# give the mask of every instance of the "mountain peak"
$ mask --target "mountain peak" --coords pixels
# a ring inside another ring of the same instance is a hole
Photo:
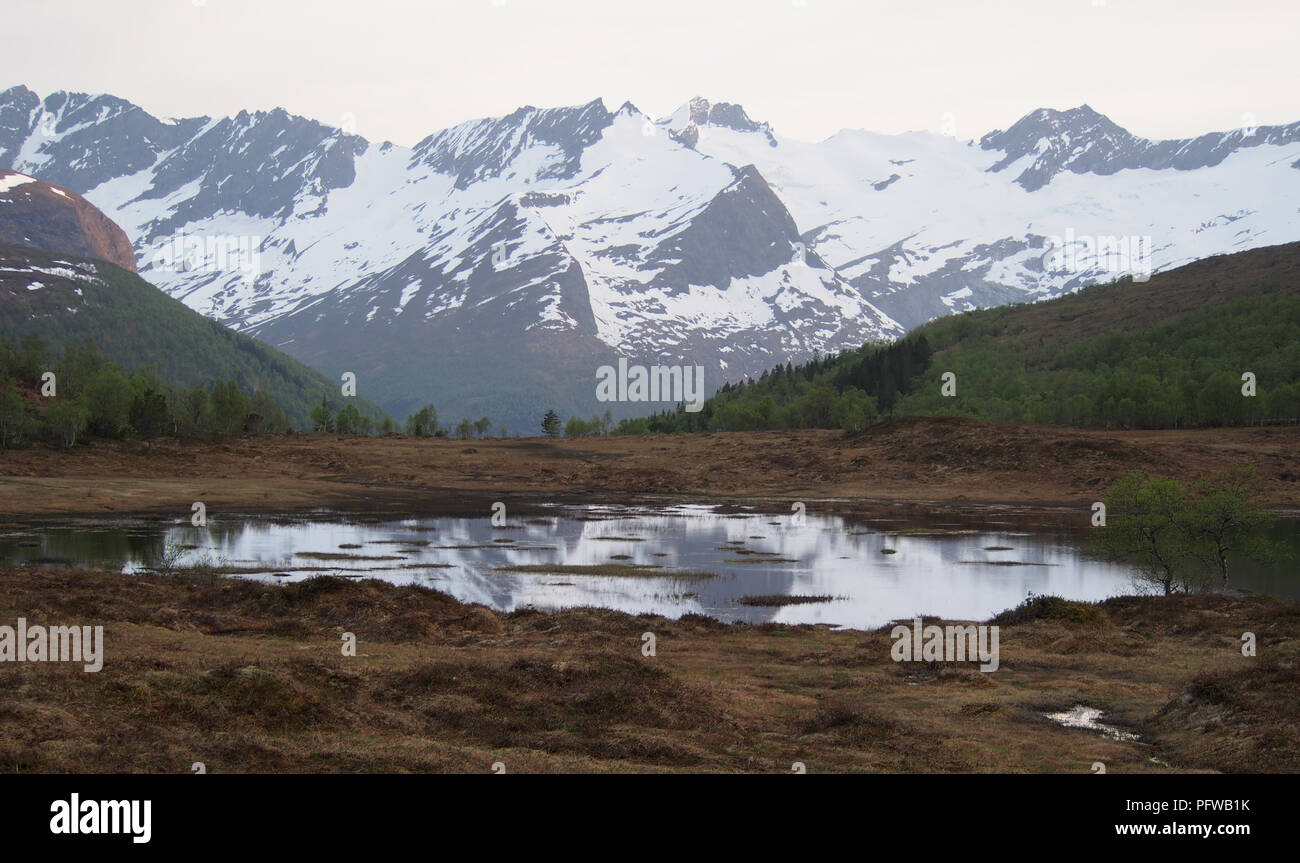
[[[1216,165],[1236,150],[1265,144],[1284,145],[1300,141],[1300,125],[1262,127],[1204,134],[1194,139],[1152,140],[1133,135],[1086,104],[1066,110],[1040,108],[1024,116],[1007,130],[991,132],[980,140],[983,150],[1001,150],[1006,155],[988,170],[1000,171],[1027,157],[1032,157],[1032,162],[1015,181],[1029,192],[1045,186],[1060,171],[1106,175],[1129,169],[1174,169],[1187,170]]]
[[[1032,133],[1048,135],[1075,134],[1100,130],[1126,135],[1130,134],[1105,116],[1085,103],[1075,107],[1062,110],[1047,108],[1040,108],[1026,114],[1005,132],[995,131],[986,135],[985,139],[1000,135],[1022,135]]]
[[[699,126],[710,126],[726,128],[743,132],[770,132],[770,124],[757,122],[751,119],[740,104],[725,102],[713,102],[703,97],[698,96],[691,99],[686,106],[689,113],[689,121]]]
[[[1141,145],[1139,139],[1086,104],[1065,110],[1040,108],[1027,114],[1006,130],[990,132],[980,140],[981,147],[986,150],[1002,150],[1006,156],[989,170],[1000,171],[1027,156],[1034,156],[1034,161],[1017,179],[1017,183],[1030,192],[1047,184],[1055,174],[1067,169],[1076,172],[1111,173],[1121,167],[1124,158]]]
[[[753,121],[740,104],[725,102],[712,102],[703,96],[695,96],[660,124],[666,126],[671,134],[688,146],[695,147],[702,137],[706,137],[709,129],[724,129],[744,133],[762,134],[772,147],[778,146],[769,123]]]
[[[614,119],[599,96],[585,104],[542,109],[526,106],[504,117],[474,120],[440,131],[419,142],[412,151],[413,159],[443,173],[455,176],[458,188],[466,188],[470,183],[507,173],[517,156],[536,144],[559,150],[560,155],[550,161],[538,176],[553,179],[570,176],[577,170],[583,150],[598,140]]]
[[[29,101],[33,99],[39,100],[37,94],[26,86],[21,84],[10,87],[0,92],[0,104],[5,104],[15,101]]]

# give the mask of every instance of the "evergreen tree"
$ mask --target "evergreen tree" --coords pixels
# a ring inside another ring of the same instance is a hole
[[[354,404],[349,402],[335,416],[334,423],[337,433],[343,435],[351,435],[360,434],[362,430],[362,416]]]
[[[548,409],[543,418],[541,425],[544,434],[549,437],[555,437],[559,435],[561,427],[561,421],[559,415],[552,409]]]
[[[313,425],[313,431],[319,433],[329,433],[333,431],[335,427],[333,415],[326,398],[322,397],[321,403],[311,410],[311,418]]]

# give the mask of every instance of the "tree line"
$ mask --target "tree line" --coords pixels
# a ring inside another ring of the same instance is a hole
[[[402,431],[409,436],[425,438],[433,437],[442,438],[471,439],[488,437],[491,428],[491,419],[482,416],[476,420],[462,418],[455,426],[450,428],[440,425],[436,407],[432,404],[427,404],[409,415],[402,427]],[[396,429],[391,420],[386,418],[381,433],[394,433]],[[497,430],[497,437],[504,438],[508,436],[508,430],[503,426]]]
[[[171,386],[148,369],[130,373],[104,356],[93,341],[68,344],[56,355],[39,335],[30,334],[17,341],[0,341],[0,450],[45,441],[69,448],[94,438],[151,440],[160,436],[203,439],[250,434],[283,434],[298,431],[291,419],[266,391],[247,392],[232,380],[214,380],[210,385]],[[411,436],[466,439],[487,437],[492,427],[489,418],[463,419],[450,429],[441,425],[432,403],[410,414],[400,429],[389,415],[375,421],[348,398],[324,395],[310,413],[310,432],[358,437],[403,432]],[[505,428],[497,429],[499,438],[509,435]]]
[[[696,412],[685,411],[685,406],[643,417],[621,420],[612,432],[618,434],[732,431],[807,428],[842,429],[849,432],[859,431],[893,410],[899,399],[911,391],[930,362],[932,351],[927,337],[918,334],[885,346],[871,345],[827,356],[815,355],[811,361],[797,366],[788,362],[763,372],[759,379],[745,379],[736,383],[727,383]]]
[[[17,342],[0,342],[0,447],[7,448],[44,440],[69,448],[92,437],[153,439],[163,434],[183,438],[203,438],[249,433],[283,433],[292,427],[285,413],[265,391],[245,392],[232,380],[216,380],[209,386],[174,387],[164,383],[150,370],[129,373],[104,357],[93,342],[67,344],[56,357],[41,337],[29,334]]]

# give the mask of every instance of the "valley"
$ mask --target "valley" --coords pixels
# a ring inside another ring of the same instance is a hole
[[[823,812],[816,792],[855,802],[865,842],[921,840],[928,854],[1056,840],[1093,856],[1144,838],[1202,838],[1239,856],[1290,833],[1300,732],[1300,94],[1293,83],[1300,4],[1258,0],[954,3],[518,0],[273,3],[189,0],[104,6],[44,0],[7,5],[6,79],[0,82],[0,768],[4,838],[36,852],[248,853],[274,845],[321,857],[426,843],[437,821],[456,831],[492,804],[512,822],[486,839],[583,838],[582,816],[622,825],[630,808],[613,775],[844,775],[839,785],[797,779],[754,790],[752,812]],[[467,792],[453,775],[566,775],[564,793],[493,779],[491,798]],[[710,798],[684,808],[661,796],[646,811],[676,815],[718,842]],[[723,834],[748,833],[770,854],[773,824]]]

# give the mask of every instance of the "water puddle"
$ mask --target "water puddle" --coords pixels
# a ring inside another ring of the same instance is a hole
[[[1100,719],[1105,715],[1102,710],[1082,705],[1077,705],[1066,711],[1044,714],[1050,720],[1068,728],[1076,728],[1094,732],[1118,741],[1131,742],[1139,740],[1139,735],[1101,722]]]

